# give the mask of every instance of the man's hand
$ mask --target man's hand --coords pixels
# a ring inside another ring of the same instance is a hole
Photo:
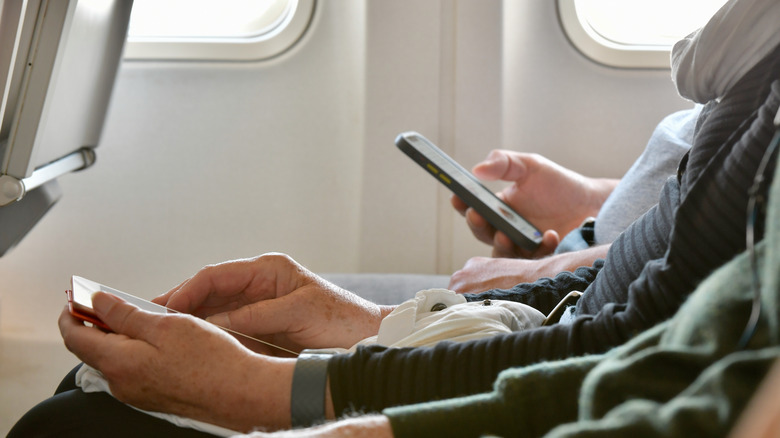
[[[67,348],[82,360],[103,373],[114,396],[119,400],[145,410],[181,415],[239,431],[249,431],[259,426],[276,429],[290,426],[289,399],[294,361],[258,355],[245,348],[231,336],[210,324],[188,315],[164,315],[147,312],[106,293],[96,293],[92,300],[96,314],[113,332],[109,333],[85,325],[65,309],[59,319],[59,327]]]
[[[548,274],[539,271],[541,267],[537,260],[531,260],[511,258],[499,258],[475,257],[468,260],[465,265],[451,276],[448,289],[461,293],[477,293],[493,289],[508,289],[520,283],[532,282]]]
[[[233,261],[206,267],[191,278],[153,301],[179,311],[203,317],[217,325],[296,351],[306,348],[350,347],[358,341],[377,333],[382,318],[391,312],[392,307],[376,305],[321,279],[287,256],[280,254],[267,254],[256,258]],[[277,355],[281,353],[277,350],[265,348],[258,344],[254,351]]]
[[[463,267],[452,275],[448,289],[461,293],[478,293],[493,289],[509,289],[520,283],[526,283],[535,281],[543,277],[553,277],[563,271],[573,271],[582,266],[591,266],[597,258],[605,258],[610,244],[593,247],[578,251],[556,255],[536,260],[501,258],[476,257],[469,259]]]
[[[542,245],[535,252],[529,252],[514,245],[508,237],[491,226],[477,213],[468,207],[457,197],[452,198],[452,205],[466,217],[467,222],[473,233],[479,240],[493,246],[493,257],[509,257],[538,258],[551,254],[563,236],[578,226],[588,217],[597,215],[603,203],[617,184],[618,180],[589,178],[559,165],[540,155],[501,150],[493,150],[486,159],[472,169],[475,176],[483,180],[501,180],[513,183],[497,194],[504,201],[535,226],[544,232]]]

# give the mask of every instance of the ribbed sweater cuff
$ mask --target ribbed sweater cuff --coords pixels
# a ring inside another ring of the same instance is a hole
[[[506,430],[506,422],[512,420],[505,418],[495,395],[490,393],[435,402],[384,409],[383,414],[390,419],[394,437],[398,438],[407,437],[428,437],[437,436],[460,437],[476,437],[488,433],[494,433],[500,430]],[[490,426],[491,424],[495,426],[495,430]]]
[[[384,409],[383,414],[389,417],[395,438],[440,436],[457,437],[478,437],[486,435],[515,436],[521,433],[528,437],[541,436],[557,425],[576,420],[578,411],[577,404],[580,387],[586,375],[604,356],[598,355],[583,357],[506,370],[499,377],[492,392],[464,397]]]

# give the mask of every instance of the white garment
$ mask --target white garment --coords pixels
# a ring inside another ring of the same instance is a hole
[[[360,345],[378,344],[390,347],[423,347],[432,346],[441,341],[463,342],[527,329],[541,326],[546,316],[536,309],[523,304],[509,301],[489,301],[467,302],[463,296],[444,289],[431,289],[418,292],[415,297],[402,303],[382,321],[377,335],[358,342],[351,350]],[[435,310],[437,305],[443,310]]]
[[[170,422],[179,427],[189,428],[219,436],[227,437],[236,435],[240,433],[222,427],[199,421],[170,414],[146,411],[127,405],[134,409],[147,414]],[[112,395],[108,384],[101,372],[86,364],[83,364],[76,374],[76,385],[80,387],[85,393],[98,392],[105,392]]]
[[[631,224],[658,202],[661,189],[669,177],[676,174],[677,168],[683,155],[690,149],[693,139],[695,126],[702,109],[702,105],[696,105],[693,109],[676,112],[664,118],[658,125],[651,136],[643,153],[626,173],[601,207],[595,221],[594,237],[597,245],[611,243]]]
[[[780,0],[731,0],[724,5],[710,20],[704,27],[676,43],[671,54],[672,77],[681,96],[698,103],[706,103],[712,100],[722,98],[731,87],[746,73],[776,47],[780,44]]]

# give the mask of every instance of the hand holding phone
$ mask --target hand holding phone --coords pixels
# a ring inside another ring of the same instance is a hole
[[[73,276],[71,280],[72,289],[66,291],[68,300],[69,311],[74,317],[90,323],[106,330],[111,330],[97,316],[92,306],[92,294],[99,291],[108,293],[118,297],[144,310],[156,313],[178,313],[176,311],[143,299],[78,276]]]
[[[397,137],[395,143],[399,148],[441,183],[447,187],[465,203],[476,211],[495,228],[505,234],[517,245],[527,250],[532,251],[538,247],[542,240],[542,233],[482,184],[469,172],[423,136],[415,132],[404,132]]]
[[[145,311],[164,314],[179,312],[135,296],[87,279],[73,275],[71,281],[72,290],[66,290],[69,313],[76,318],[108,331],[112,331],[96,314],[92,305],[92,295],[96,292],[104,292],[115,296]],[[262,340],[216,325],[218,327],[238,337],[260,343],[296,356],[298,353]]]

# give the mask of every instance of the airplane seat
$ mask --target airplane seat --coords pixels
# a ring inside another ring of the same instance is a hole
[[[368,300],[380,305],[386,305],[399,304],[406,300],[413,298],[418,291],[435,288],[447,288],[449,281],[448,275],[409,274],[357,273],[331,273],[321,275],[327,280]]]
[[[111,0],[5,0],[0,6],[0,92],[2,99],[0,110],[0,256],[4,255],[20,241],[61,197],[57,177],[88,167],[96,161],[94,149],[98,144],[126,37],[133,1]]]

